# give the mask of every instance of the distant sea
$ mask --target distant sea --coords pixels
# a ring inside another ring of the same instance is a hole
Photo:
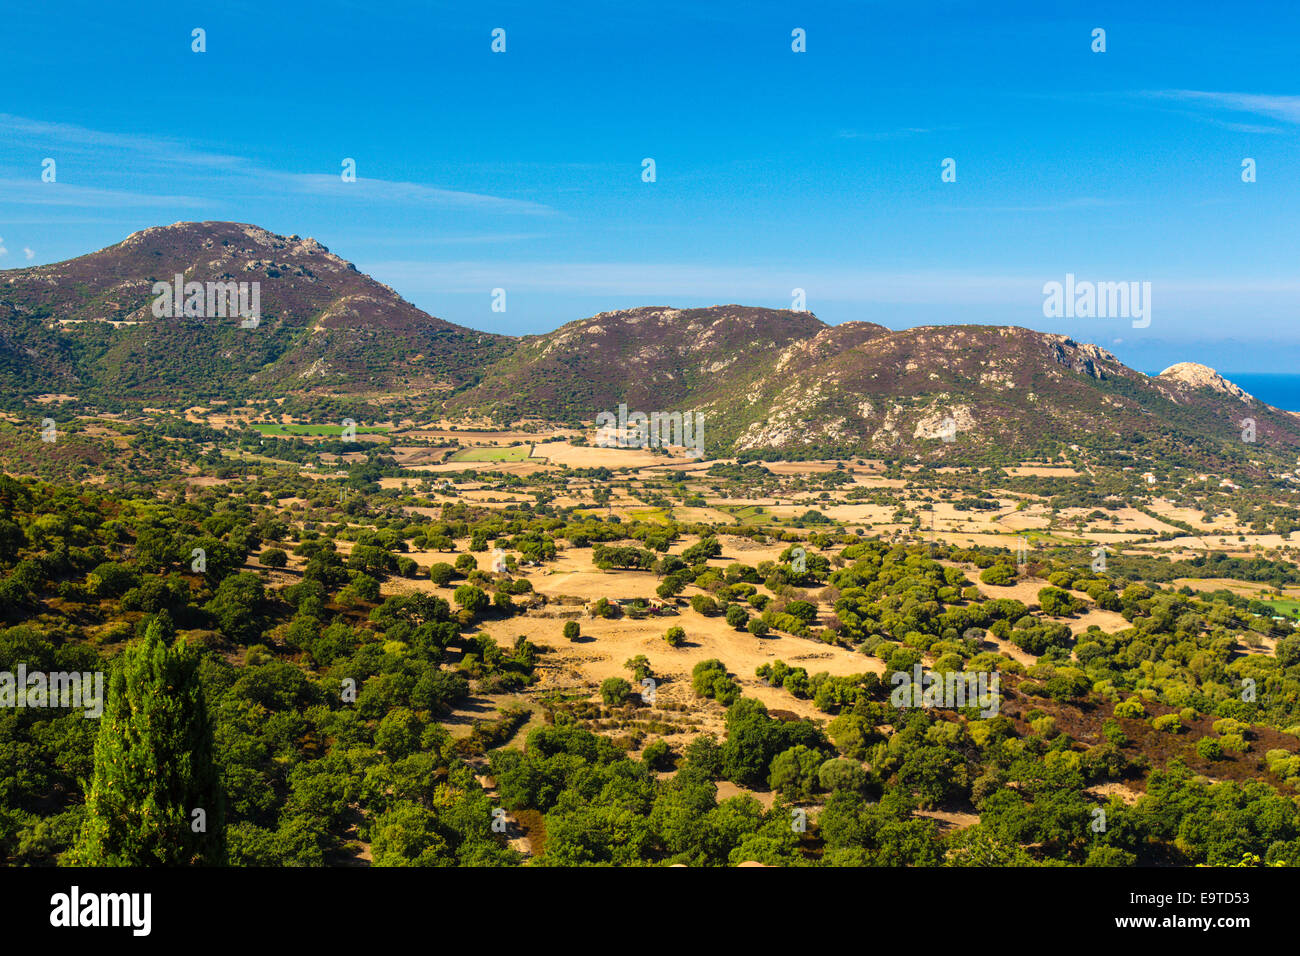
[[[1251,373],[1219,372],[1227,379],[1262,401],[1275,407],[1288,411],[1300,412],[1300,374],[1282,373]]]
[[[1300,375],[1285,373],[1228,373],[1224,372],[1223,376],[1263,402],[1284,410],[1300,412]]]

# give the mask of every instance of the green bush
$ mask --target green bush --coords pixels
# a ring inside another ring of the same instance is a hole
[[[857,761],[844,758],[833,758],[823,763],[818,772],[818,779],[821,789],[832,792],[842,790],[860,793],[866,789],[868,779],[866,773]]]
[[[1230,751],[1236,753],[1246,753],[1249,749],[1249,745],[1243,735],[1238,733],[1223,734],[1219,739],[1220,744],[1225,751]]]
[[[699,663],[692,669],[692,690],[699,696],[714,699],[728,707],[740,697],[740,687],[727,672],[725,667],[718,659],[709,659]]]
[[[1146,713],[1145,709],[1141,701],[1137,697],[1132,697],[1127,700],[1116,704],[1113,711],[1114,717],[1121,718],[1141,719],[1145,717]]]
[[[1159,716],[1152,719],[1151,724],[1154,730],[1174,734],[1180,733],[1183,729],[1183,725],[1180,716],[1176,713],[1172,713]]]
[[[1015,568],[1007,564],[999,563],[988,568],[979,575],[982,583],[998,586],[1007,586],[1013,584],[1017,578],[1017,573]]]
[[[600,687],[601,698],[608,707],[620,707],[625,705],[631,697],[632,688],[628,681],[620,677],[610,677],[603,681]]]
[[[1050,715],[1044,715],[1030,720],[1030,726],[1035,734],[1048,740],[1056,734],[1056,722],[1054,717]]]
[[[1221,743],[1213,738],[1205,737],[1200,740],[1197,745],[1197,752],[1204,759],[1211,761],[1216,761],[1221,759],[1223,755],[1223,749]]]

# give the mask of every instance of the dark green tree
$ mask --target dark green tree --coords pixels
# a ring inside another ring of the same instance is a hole
[[[169,649],[163,641],[161,627],[152,623],[143,639],[128,646],[113,665],[95,751],[94,772],[86,803],[87,817],[68,862],[87,866],[224,865],[224,802],[213,754],[213,727],[199,678],[199,655],[182,640]]]

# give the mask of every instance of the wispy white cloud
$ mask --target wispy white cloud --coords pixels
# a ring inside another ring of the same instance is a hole
[[[879,130],[839,129],[834,136],[839,139],[861,140],[877,142],[893,141],[936,132],[933,128],[906,127],[897,129]]]
[[[1151,98],[1205,107],[1215,110],[1264,116],[1289,124],[1300,124],[1300,95],[1257,94],[1176,89],[1148,91],[1145,95]],[[1247,132],[1277,132],[1275,128],[1249,124],[1220,122],[1224,125]]]
[[[1244,123],[1225,120],[1214,117],[1201,117],[1204,121],[1210,125],[1236,132],[1255,134],[1277,134],[1285,131],[1277,126],[1268,126],[1252,123]]]
[[[1077,197],[1056,202],[1033,204],[942,207],[947,211],[968,212],[1012,212],[1016,213],[1033,212],[1047,212],[1054,213],[1081,210],[1107,208],[1131,205],[1132,201],[1097,197]]]
[[[422,246],[455,246],[504,244],[553,239],[557,236],[549,232],[513,232],[507,233],[486,232],[482,233],[453,233],[426,235],[397,235],[365,236],[364,241],[369,246],[397,246],[406,249]]]
[[[0,180],[0,202],[18,205],[85,207],[172,207],[178,206],[199,207],[208,205],[208,201],[190,196],[150,194],[131,191],[97,188],[59,182],[45,183],[34,177],[28,180],[10,179]]]
[[[501,213],[547,215],[555,213],[552,208],[541,204],[478,193],[444,189],[416,183],[365,178],[359,177],[353,182],[344,182],[338,174],[272,174],[278,179],[302,192],[319,196],[410,205],[419,205],[452,208],[473,209]]]
[[[243,187],[267,186],[274,192],[284,188],[321,197],[364,200],[368,202],[504,214],[548,215],[556,211],[540,203],[417,183],[358,177],[355,182],[344,183],[338,174],[294,173],[268,169],[242,156],[193,148],[185,143],[168,138],[95,130],[73,124],[50,122],[0,113],[0,132],[8,146],[16,143],[33,147],[42,155],[59,156],[64,150],[96,154],[111,153],[179,173],[200,172],[206,179],[215,167],[224,170],[223,183],[238,181]],[[81,187],[57,195],[34,190],[6,195],[3,190],[22,181],[0,181],[0,200],[45,205],[115,206],[132,205],[172,206],[206,204],[190,197],[158,195],[150,197],[146,193]]]
[[[65,149],[84,151],[108,150],[129,153],[138,158],[151,159],[167,165],[221,167],[234,167],[247,163],[244,159],[231,155],[195,149],[185,142],[168,138],[117,133],[92,129],[73,124],[50,122],[0,113],[0,129],[10,143],[16,142],[44,148],[43,155]]]
[[[105,225],[139,227],[138,220],[127,215],[123,218],[108,217],[59,217],[57,222],[60,226],[75,225]],[[48,226],[53,223],[47,212],[39,212],[34,214],[34,218],[10,218],[0,219],[0,225],[9,226]]]

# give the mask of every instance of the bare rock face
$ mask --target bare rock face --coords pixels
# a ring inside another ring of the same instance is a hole
[[[1076,372],[1101,381],[1114,372],[1114,367],[1123,365],[1112,353],[1094,344],[1077,342],[1068,336],[1056,334],[1043,336],[1049,345],[1052,360]]]
[[[1178,383],[1191,388],[1207,388],[1219,393],[1226,394],[1243,402],[1254,403],[1255,398],[1208,366],[1193,362],[1181,362],[1169,367],[1156,376],[1162,380]]]
[[[975,428],[975,422],[968,405],[955,405],[950,408],[942,407],[932,410],[919,420],[914,428],[913,437],[924,441],[953,439],[958,432],[968,432]]]

